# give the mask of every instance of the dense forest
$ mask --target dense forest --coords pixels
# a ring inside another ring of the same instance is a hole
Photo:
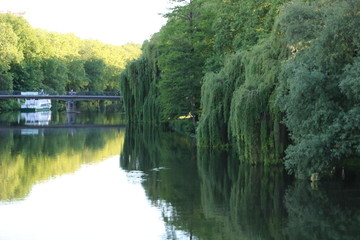
[[[68,91],[72,89],[75,91],[119,91],[119,76],[128,61],[139,57],[141,52],[140,45],[131,43],[120,46],[109,45],[95,40],[83,40],[77,37],[73,34],[61,34],[32,28],[24,18],[11,14],[0,14],[0,90],[15,90],[36,91],[43,90]],[[0,110],[13,109],[16,102],[3,101],[0,105]]]
[[[172,0],[179,4],[166,14],[167,24],[148,41],[144,42],[141,56],[127,65],[121,76],[121,89],[124,95],[128,121],[157,123],[166,122],[179,129],[196,133],[198,147],[234,149],[242,163],[271,165],[284,163],[287,170],[298,178],[318,178],[328,174],[340,167],[358,165],[360,153],[360,57],[359,53],[360,43],[360,2],[356,0],[264,0],[260,1],[244,0]]]

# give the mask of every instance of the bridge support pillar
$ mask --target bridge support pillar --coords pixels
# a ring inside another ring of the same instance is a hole
[[[71,100],[70,101],[66,101],[66,112],[76,112],[76,106],[75,101]]]

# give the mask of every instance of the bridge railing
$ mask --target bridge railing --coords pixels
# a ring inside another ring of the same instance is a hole
[[[53,95],[57,96],[70,95],[92,96],[120,96],[120,91],[53,91],[49,90],[31,91],[24,91],[13,90],[9,91],[0,91],[0,95],[21,95],[21,93],[30,92],[36,92],[40,95]]]

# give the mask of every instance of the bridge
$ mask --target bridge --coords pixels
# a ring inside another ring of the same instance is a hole
[[[38,92],[31,91],[33,92],[19,91],[0,91],[0,99],[42,99],[61,100],[66,101],[66,112],[76,112],[76,106],[74,101],[87,100],[109,100],[114,101],[122,99],[120,92],[90,91],[46,91],[42,90]]]
[[[75,91],[77,92],[69,91],[41,91],[37,92],[15,91],[0,91],[0,99],[41,99],[64,100],[111,100],[115,101],[116,100],[120,100],[122,97],[119,92],[92,91]]]

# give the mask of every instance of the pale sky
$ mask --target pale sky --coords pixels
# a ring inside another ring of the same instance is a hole
[[[1,0],[0,7],[0,12],[26,12],[24,16],[33,28],[39,28],[53,32],[66,33],[73,33],[77,36],[83,39],[96,39],[108,44],[121,45],[130,42],[141,43],[152,35],[160,30],[161,26],[166,23],[166,19],[159,14],[166,13],[171,6],[168,0]]]

